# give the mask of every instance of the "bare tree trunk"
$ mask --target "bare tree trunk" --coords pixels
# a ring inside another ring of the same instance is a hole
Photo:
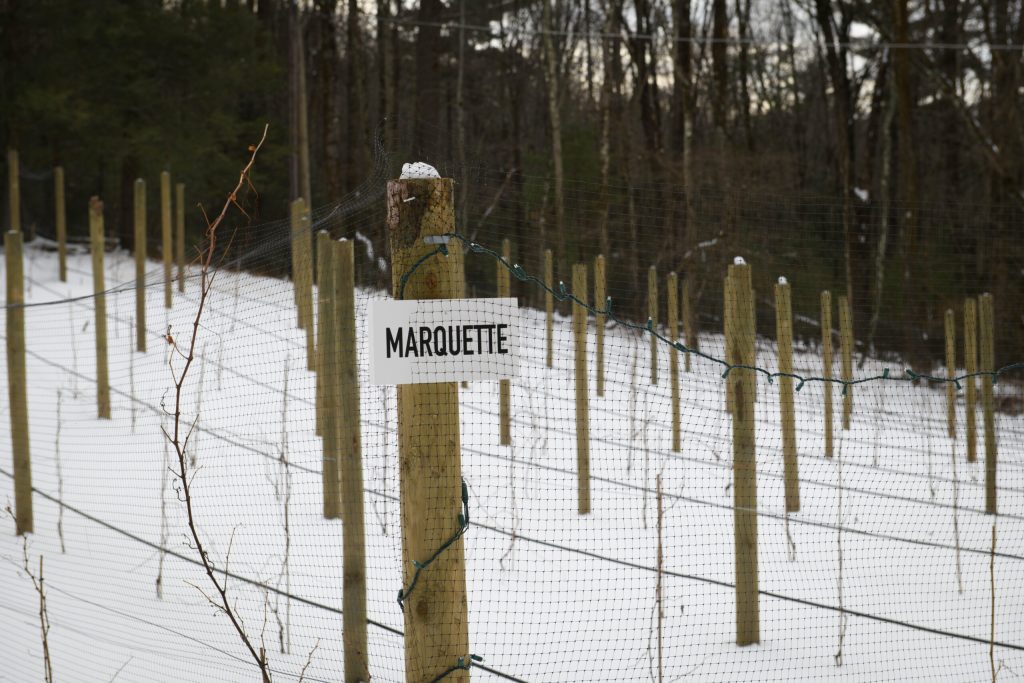
[[[466,37],[465,33],[466,17],[466,0],[459,0],[459,12],[458,53],[456,91],[456,138],[461,190],[458,194],[459,198],[457,206],[457,225],[464,226],[467,218],[466,213],[467,200],[469,195],[468,188],[466,145],[465,90],[465,51]]]
[[[383,127],[385,144],[390,144],[394,142],[395,121],[394,80],[394,63],[391,44],[392,33],[394,29],[391,20],[391,0],[377,0],[377,59],[379,94],[379,116],[384,119]]]
[[[364,96],[366,89],[366,72],[360,4],[358,0],[348,0],[347,30],[347,93],[346,98],[348,109],[347,126],[347,139],[344,145],[348,157],[346,167],[343,172],[345,192],[356,188],[364,178],[370,165],[369,146],[369,134],[367,122],[366,103]],[[340,113],[340,98],[331,96],[331,106],[335,116],[332,122],[340,135],[340,122],[336,123]],[[342,187],[336,192],[332,192],[331,197],[335,199],[340,198]],[[333,141],[329,136],[327,142],[329,147]],[[341,140],[336,142],[341,147]]]
[[[744,131],[746,145],[749,151],[754,151],[754,139],[750,112],[751,102],[749,87],[750,68],[749,63],[749,27],[751,8],[751,0],[735,0],[735,11],[737,16],[739,40],[738,75],[740,94],[740,113]]]
[[[558,63],[552,35],[554,25],[551,4],[554,0],[543,0],[542,26],[544,31],[543,42],[547,81],[549,120],[551,129],[554,182],[556,230],[556,260],[559,276],[565,277],[567,260],[565,228],[564,179],[562,151],[562,134],[558,74]]]
[[[879,181],[880,220],[874,267],[875,280],[873,290],[873,302],[866,345],[861,360],[861,366],[866,357],[872,350],[882,307],[885,273],[885,262],[890,225],[891,211],[892,130],[895,108],[895,84],[886,78],[882,87],[889,92],[881,94],[885,99],[881,127],[882,144]]]

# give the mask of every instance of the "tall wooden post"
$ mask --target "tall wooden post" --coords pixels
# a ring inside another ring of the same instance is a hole
[[[545,249],[544,254],[544,282],[547,289],[545,293],[546,346],[546,366],[549,368],[553,367],[553,326],[554,298],[551,291],[554,286],[553,275],[553,257],[551,249]]]
[[[723,287],[723,321],[724,353],[726,362],[731,366],[737,364],[734,349],[734,334],[732,328],[735,311],[735,300],[736,296],[732,276],[732,268],[730,267],[724,280]],[[734,407],[734,386],[732,381],[726,381],[726,411],[732,415]]]
[[[977,397],[974,373],[978,371],[977,358],[977,301],[973,298],[966,298],[964,306],[964,356],[966,379],[965,401],[966,405],[966,414],[967,462],[976,462],[977,458],[976,444],[977,440],[976,413]]]
[[[690,278],[688,276],[683,278],[682,289],[682,314],[685,342],[686,348],[695,350],[699,348],[699,343],[693,318],[693,314],[691,300]],[[690,351],[685,352],[685,372],[691,372],[691,358]]]
[[[671,405],[672,415],[672,450],[677,452],[681,450],[681,430],[679,364],[679,351],[673,346],[669,352]],[[678,295],[678,279],[675,272],[670,272],[667,278],[666,304],[667,310],[667,337],[675,344],[679,337],[679,327],[678,314],[679,310]]]
[[[760,642],[758,579],[756,467],[754,398],[756,389],[753,370],[737,369],[729,373],[728,380],[733,386],[733,443],[735,554],[737,634],[737,644],[742,646]],[[736,364],[753,366],[755,362],[755,338],[751,276],[750,267],[742,262],[730,267],[733,293],[735,301],[730,323],[733,353]]]
[[[607,317],[604,313],[607,297],[607,289],[605,265],[605,257],[599,254],[595,259],[594,274],[594,306],[599,312],[595,315],[596,347],[596,394],[600,397],[604,397],[604,340],[606,321]]]
[[[784,375],[779,378],[779,394],[784,466],[785,502],[787,512],[796,512],[800,510],[798,463],[796,438],[793,378]],[[780,278],[775,287],[776,311],[776,327],[778,354],[778,372],[793,374],[793,351],[791,289],[785,278]]]
[[[321,389],[322,475],[323,501],[323,516],[328,519],[340,518],[340,481],[339,477],[340,443],[339,419],[341,412],[339,370],[339,327],[337,318],[338,306],[336,301],[337,289],[335,282],[338,255],[333,247],[333,242],[325,232],[318,234],[320,286],[325,298],[326,316],[321,323],[324,329],[323,342],[320,352],[317,380]]]
[[[833,362],[832,331],[832,304],[830,291],[826,290],[821,292],[820,298],[823,370],[821,375],[826,379],[823,383],[825,458],[833,458],[833,388],[831,380],[833,376],[832,368]]]
[[[185,196],[185,185],[182,183],[177,183],[175,187],[176,193],[176,205],[175,250],[175,257],[177,265],[178,285],[178,291],[183,294],[185,290]]]
[[[462,508],[461,447],[457,382],[402,385],[398,387],[398,433],[401,500],[403,579],[407,591],[414,575],[419,575],[415,586],[404,596],[406,681],[432,681],[461,659],[468,662],[469,639],[463,538],[457,538],[421,571],[413,564],[426,562],[460,530],[460,513]],[[436,247],[423,239],[455,232],[453,182],[451,178],[391,180],[387,188],[387,213],[394,296],[400,295],[400,278]],[[422,262],[405,284],[404,299],[451,299],[458,293],[457,276],[451,260],[436,254]],[[446,680],[468,682],[468,670],[455,670]]]
[[[134,184],[134,239],[136,306],[136,314],[135,319],[136,325],[137,351],[146,353],[146,321],[145,298],[145,273],[147,249],[146,208],[145,181],[139,177]]]
[[[11,230],[5,234],[4,244],[6,264],[6,341],[10,416],[11,426],[15,497],[16,534],[21,535],[33,531],[32,483],[30,455],[25,352],[25,321],[23,259],[22,250],[23,240],[22,233]]]
[[[163,171],[160,175],[161,221],[161,244],[164,278],[164,306],[168,309],[172,308],[173,256],[172,225],[172,211],[171,180],[169,172]]]
[[[54,170],[55,223],[59,265],[59,279],[63,282],[67,282],[67,248],[66,244],[67,238],[64,170],[62,166],[56,166]]]
[[[956,386],[952,380],[956,377],[956,353],[955,320],[953,309],[947,309],[945,316],[945,361],[948,381],[946,386],[947,408],[947,420],[948,434],[951,439],[956,439],[956,415],[955,411],[956,399]]]
[[[299,226],[303,203],[303,199],[299,198],[292,201],[290,205],[291,261],[291,275],[293,283],[293,300],[296,305],[296,326],[302,328],[303,322],[301,310],[298,304],[299,300],[299,263],[300,257],[299,234]]]
[[[648,317],[652,324],[654,329],[657,329],[658,323],[658,309],[659,307],[658,296],[657,270],[653,264],[649,269],[648,274]],[[650,380],[652,385],[658,385],[658,364],[657,360],[658,340],[653,334],[650,335],[650,361],[651,365],[650,374]]]
[[[336,516],[336,511],[329,507],[327,492],[332,480],[326,471],[327,466],[334,467],[333,449],[328,447],[328,441],[335,438],[334,430],[327,428],[329,419],[327,405],[330,399],[328,395],[332,381],[331,368],[333,362],[332,349],[335,345],[334,338],[335,333],[332,277],[333,267],[332,252],[330,246],[331,239],[327,231],[320,231],[317,235],[318,311],[317,321],[315,394],[317,434],[323,437],[325,469],[324,476],[325,502],[325,516],[331,518]]]
[[[108,368],[107,335],[107,323],[106,316],[104,258],[105,245],[103,204],[95,195],[89,201],[89,222],[94,298],[94,323],[96,343],[97,411],[99,418],[111,419]]]
[[[574,295],[581,300],[583,305],[572,305],[572,326],[574,338],[575,356],[574,372],[575,376],[577,459],[578,479],[578,514],[588,514],[591,510],[589,443],[589,408],[587,359],[586,355],[588,318],[587,303],[587,269],[585,264],[575,264],[572,269],[572,286]]]
[[[338,415],[338,468],[340,477],[343,536],[343,638],[346,683],[370,681],[367,638],[365,536],[360,414],[360,396],[357,355],[358,341],[355,318],[354,244],[350,241],[334,242],[335,256],[334,272],[336,317],[338,326],[338,370],[336,374],[340,384],[340,399]]]
[[[313,283],[312,227],[310,208],[303,203],[299,217],[299,297],[298,304],[299,314],[302,321],[301,326],[305,332],[307,359],[307,370],[315,371],[316,365],[315,342],[314,338],[315,332],[312,289]]]
[[[7,153],[8,183],[9,189],[9,206],[10,230],[16,232],[21,232],[20,192],[20,175],[19,158],[17,150],[8,148]]]
[[[992,375],[983,375],[981,382],[984,425],[986,501],[986,513],[997,514],[997,447],[993,389],[994,379]],[[994,371],[994,323],[993,296],[986,292],[979,297],[979,333],[980,371],[990,373]]]
[[[511,433],[510,380],[499,380],[499,433],[501,445],[508,445],[512,443]],[[497,292],[499,297],[509,297],[511,292],[510,281],[510,271],[500,262],[496,264],[497,270]],[[504,264],[512,265],[510,240],[506,238],[502,242],[502,257]]]
[[[852,317],[848,297],[841,294],[838,303],[840,322],[841,366],[841,377],[846,382],[850,382],[852,378],[852,357],[854,341],[852,329]],[[853,386],[847,383],[844,387],[843,400],[842,428],[849,431],[853,402]]]

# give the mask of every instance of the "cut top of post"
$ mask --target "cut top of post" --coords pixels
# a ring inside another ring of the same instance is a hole
[[[425,243],[425,238],[440,236],[454,231],[453,179],[449,178],[415,178],[389,181],[387,187],[387,217],[390,248],[392,255],[392,275],[393,295],[407,299],[425,299],[450,298],[455,290],[457,273],[452,261],[439,252],[439,246]]]

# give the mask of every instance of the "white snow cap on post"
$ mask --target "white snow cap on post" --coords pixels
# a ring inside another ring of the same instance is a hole
[[[734,256],[734,265],[746,265],[744,258],[740,256],[736,256],[735,258]]]
[[[413,179],[436,178],[440,178],[438,171],[432,166],[423,162],[416,162],[403,164],[402,171],[399,179]]]
[[[786,277],[781,275],[778,279],[778,284],[781,285],[787,285],[788,281]]]

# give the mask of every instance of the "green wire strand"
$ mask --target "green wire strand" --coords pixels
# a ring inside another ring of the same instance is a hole
[[[511,272],[518,280],[532,284],[551,294],[559,301],[569,301],[595,315],[603,315],[625,328],[648,333],[677,351],[691,354],[724,367],[722,378],[726,378],[734,370],[747,370],[763,374],[771,384],[777,377],[788,377],[797,381],[796,392],[809,382],[829,383],[841,386],[844,397],[851,386],[880,380],[912,382],[923,379],[932,382],[953,383],[958,391],[962,389],[961,381],[975,377],[991,377],[994,385],[1002,374],[1024,368],[1024,362],[1011,363],[993,371],[979,371],[951,377],[940,377],[916,372],[908,368],[898,375],[891,374],[888,368],[883,369],[882,374],[858,379],[846,380],[840,378],[817,376],[804,376],[794,373],[773,372],[758,366],[732,363],[699,350],[690,348],[681,342],[672,340],[660,333],[649,317],[646,324],[640,324],[619,318],[612,312],[612,298],[607,296],[603,310],[586,303],[567,290],[564,282],[559,281],[557,289],[549,287],[540,279],[528,273],[519,264],[510,264],[496,251],[480,244],[456,232],[451,232],[441,236],[461,241],[471,253],[489,256]],[[437,254],[448,255],[447,245],[442,244],[416,261],[400,278],[399,298],[404,298],[405,285],[413,273],[427,260]]]
[[[399,590],[397,600],[400,607],[404,613],[404,603],[416,586],[421,572],[432,564],[437,558],[463,535],[469,526],[469,501],[468,486],[462,478],[461,495],[463,510],[458,516],[459,529],[433,553],[426,561],[421,563],[416,560],[412,561],[415,571],[408,587]]]

